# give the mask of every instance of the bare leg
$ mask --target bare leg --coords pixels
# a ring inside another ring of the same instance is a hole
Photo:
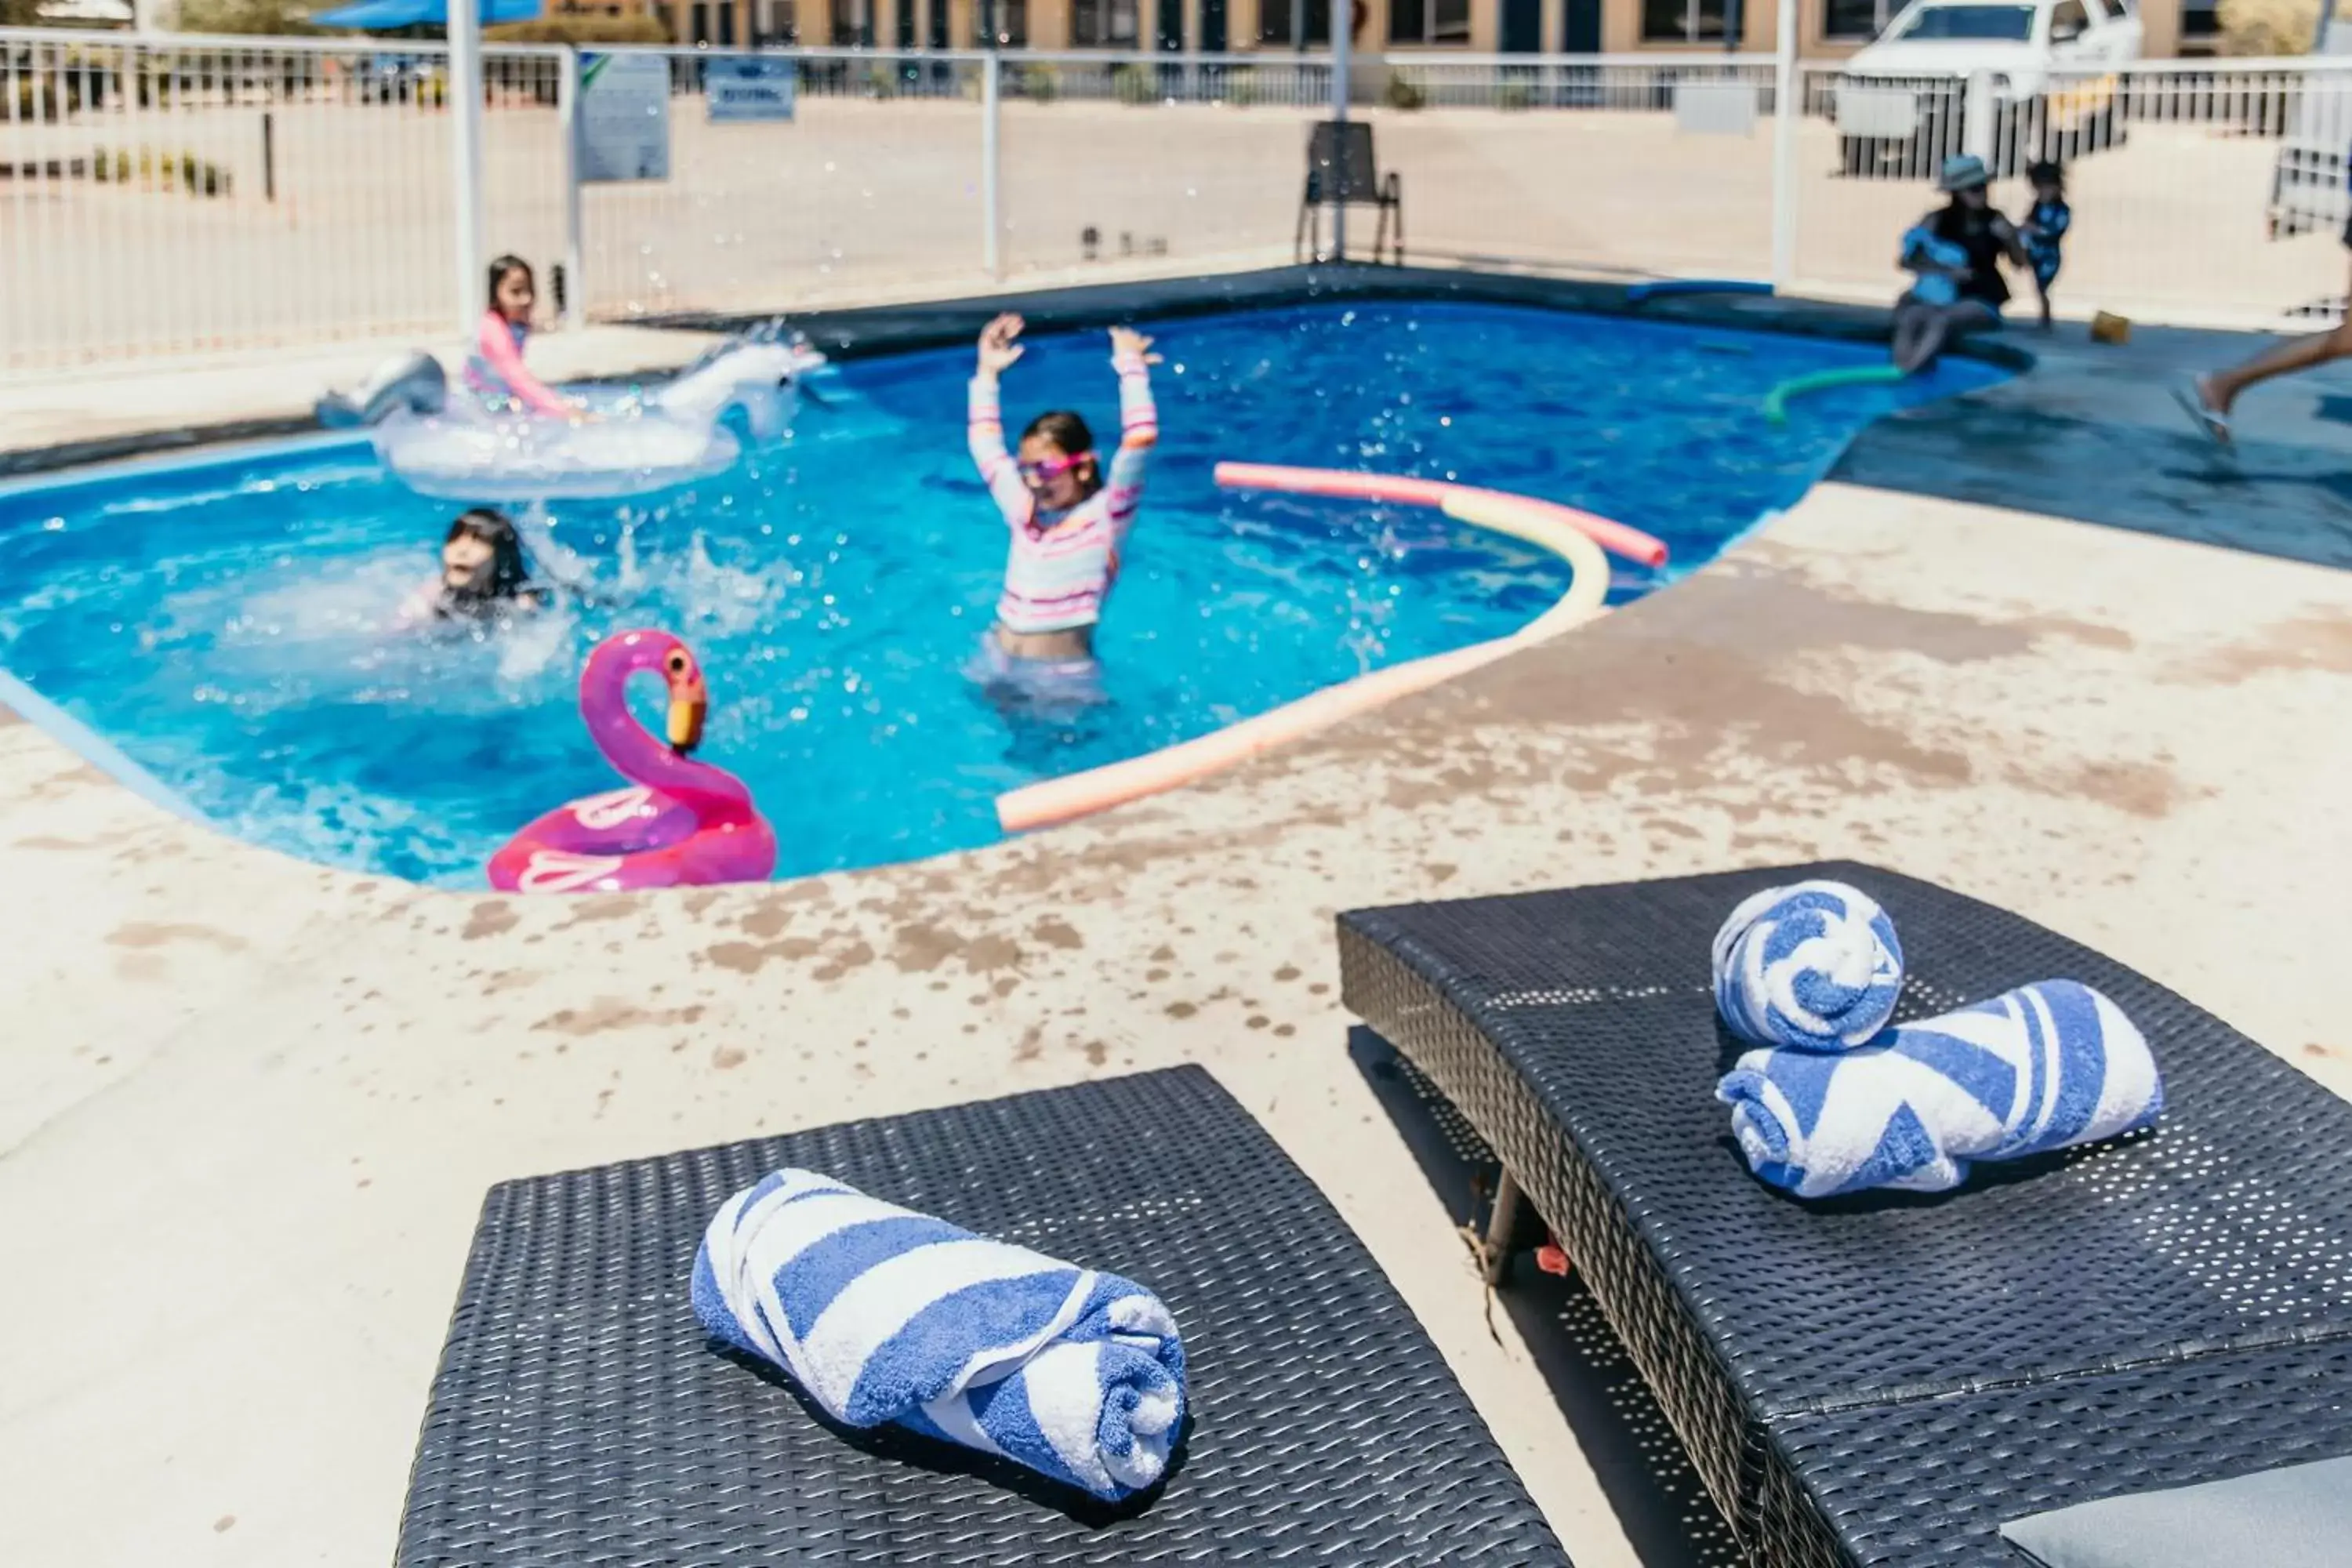
[[[1894,363],[1906,374],[1916,374],[1932,364],[1951,338],[1997,326],[2000,319],[1991,309],[1978,301],[1969,300],[1943,307],[1914,303],[1898,312]],[[1907,324],[1904,318],[1906,311],[1912,319]]]
[[[2040,328],[2045,334],[2054,330],[2051,302],[2046,285],[2037,276],[2036,286],[2040,307]]]
[[[1898,304],[1894,317],[1891,351],[1894,365],[1906,375],[1916,373],[1932,360],[1943,339],[1942,311],[1938,308],[1914,301]]]
[[[2305,370],[2352,354],[2352,313],[2332,331],[2307,336],[2273,346],[2235,366],[2198,376],[2194,383],[2196,398],[2205,411],[2223,422],[2217,435],[2227,440],[2226,422],[2237,397],[2250,387],[2263,381]],[[2352,247],[2352,226],[2347,226],[2347,245]],[[2352,300],[2347,300],[2347,310],[2352,312]]]
[[[2200,375],[2196,382],[2199,398],[2210,412],[2227,417],[2237,397],[2251,386],[2279,376],[2298,373],[2352,354],[2352,319],[2330,331],[2304,337],[2275,345],[2234,367]]]

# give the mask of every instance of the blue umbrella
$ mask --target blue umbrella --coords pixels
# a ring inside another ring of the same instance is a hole
[[[447,0],[358,0],[354,3],[312,16],[311,22],[322,27],[377,31],[424,26],[447,26]],[[479,19],[485,26],[533,19],[541,14],[541,0],[480,0]]]

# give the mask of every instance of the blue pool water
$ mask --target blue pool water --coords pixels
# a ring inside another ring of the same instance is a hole
[[[1184,740],[1366,670],[1511,632],[1565,589],[1559,562],[1424,511],[1219,492],[1209,471],[1222,458],[1400,471],[1522,491],[1610,514],[1664,538],[1675,556],[1666,574],[1619,566],[1612,598],[1634,597],[1703,563],[1766,511],[1793,503],[1864,422],[1900,405],[1989,384],[1999,373],[1957,363],[1922,384],[1818,396],[1777,430],[1756,415],[1763,393],[1790,375],[1877,357],[1861,346],[1507,309],[1416,303],[1257,312],[1171,321],[1160,330],[1162,444],[1100,639],[1108,701],[1082,711],[1003,713],[961,674],[990,616],[1004,552],[1003,531],[962,451],[963,350],[847,363],[785,442],[755,450],[721,479],[635,503],[563,503],[547,514],[560,572],[596,595],[492,636],[400,634],[386,625],[398,600],[431,574],[450,507],[407,494],[361,444],[315,444],[0,491],[0,665],[231,833],[310,859],[445,885],[481,886],[483,861],[516,827],[558,802],[614,785],[575,710],[577,669],[594,640],[624,626],[656,625],[686,637],[710,674],[713,709],[702,756],[741,775],[779,831],[782,876],[906,858],[994,838],[993,798],[1006,789]],[[1099,333],[1038,338],[1006,385],[1009,419],[1067,403],[1115,431],[1115,390]]]

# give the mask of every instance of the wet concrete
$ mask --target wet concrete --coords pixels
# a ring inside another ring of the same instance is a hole
[[[2143,329],[2127,348],[2103,348],[2073,329],[2053,342],[2017,333],[2039,355],[2034,374],[1971,395],[1914,409],[1870,426],[1858,437],[1832,476],[1851,483],[2026,510],[2343,568],[2352,564],[2352,372],[2339,365],[2252,390],[2237,408],[2237,444],[2224,448],[2201,433],[2174,398],[2197,372],[2233,363],[2257,345],[2249,335]]]
[[[30,725],[0,723],[0,909],[8,1038],[0,1067],[0,1241],[16,1282],[0,1349],[0,1465],[16,1481],[0,1538],[25,1563],[257,1564],[382,1560],[391,1550],[415,1437],[481,1194],[495,1180],[1190,1060],[1207,1064],[1317,1181],[1395,1279],[1583,1568],[1708,1561],[1708,1533],[1677,1525],[1675,1472],[1624,1447],[1654,1442],[1572,1294],[1528,1292],[1491,1311],[1454,1226],[1461,1194],[1339,1010],[1330,920],[1343,907],[1850,856],[1948,882],[2104,949],[2221,1014],[2339,1092],[2352,1092],[2352,1038],[2325,954],[2352,943],[2352,820],[2341,808],[2352,778],[2352,579],[2288,550],[2264,554],[1943,499],[1833,482],[1696,578],[1571,635],[1187,790],[1034,837],[921,863],[764,886],[565,900],[440,893],[303,865],[172,818],[109,783]],[[2332,450],[2315,405],[2308,450]]]

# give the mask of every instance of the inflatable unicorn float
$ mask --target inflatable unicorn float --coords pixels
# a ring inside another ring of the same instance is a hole
[[[676,376],[652,388],[586,394],[587,416],[577,419],[516,410],[461,388],[453,395],[446,371],[434,356],[419,352],[386,363],[353,392],[330,394],[315,405],[320,424],[331,428],[365,427],[383,465],[412,489],[437,499],[482,503],[526,503],[559,500],[618,499],[677,486],[718,474],[734,464],[741,447],[726,416],[739,411],[747,432],[757,441],[779,437],[791,421],[800,384],[826,362],[804,339],[772,323],[720,343]]]

